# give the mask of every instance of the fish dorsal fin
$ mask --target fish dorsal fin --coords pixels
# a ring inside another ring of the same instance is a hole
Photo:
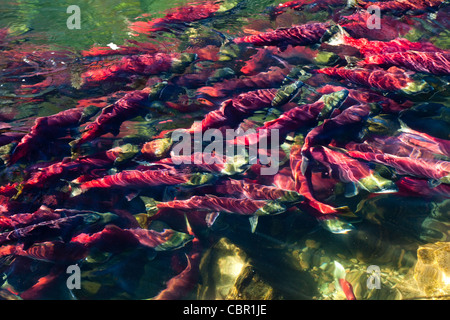
[[[45,205],[41,205],[39,208],[39,211],[52,211],[49,207]]]
[[[220,213],[221,212],[210,212],[212,213],[208,213],[205,218],[205,221],[208,227],[211,227],[215,222],[218,217],[219,217]]]
[[[411,129],[404,121],[399,118],[397,120],[399,121],[400,125],[400,129],[398,131],[406,133],[415,133],[414,130]]]
[[[125,198],[128,200],[126,201],[131,201],[137,197],[140,193],[140,190],[132,190],[126,193]]]

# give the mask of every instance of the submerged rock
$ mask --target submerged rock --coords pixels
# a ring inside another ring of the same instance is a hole
[[[244,268],[239,276],[236,280],[234,285],[229,292],[226,298],[228,300],[270,300],[274,299],[274,289],[261,278],[261,276],[256,273],[251,265],[249,265]]]
[[[428,296],[435,296],[450,295],[450,243],[446,242],[435,242],[437,243],[428,244],[421,246],[417,251],[417,258],[418,260],[414,270],[414,277],[421,291]]]
[[[221,238],[218,242],[207,251],[203,257],[200,266],[200,272],[202,279],[202,285],[199,286],[198,299],[213,299],[260,300],[277,299],[277,294],[275,291],[254,268],[252,261],[248,256],[243,249],[235,245],[226,238]]]

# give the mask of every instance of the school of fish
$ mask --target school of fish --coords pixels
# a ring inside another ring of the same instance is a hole
[[[67,278],[67,266],[95,260],[99,272],[105,272],[101,257],[112,257],[134,252],[165,254],[181,251],[177,256],[181,266],[150,299],[181,299],[191,292],[199,280],[199,263],[219,215],[247,216],[250,235],[258,230],[258,221],[288,212],[311,215],[318,223],[340,221],[342,228],[330,228],[330,232],[345,233],[346,220],[357,216],[353,199],[389,194],[421,197],[438,201],[450,198],[450,128],[448,118],[437,135],[415,119],[429,120],[429,126],[433,127],[432,111],[445,113],[450,75],[450,52],[425,39],[410,41],[404,35],[424,21],[437,29],[449,27],[450,8],[444,0],[407,0],[395,1],[294,0],[266,8],[258,21],[250,21],[236,33],[216,30],[210,22],[236,13],[246,7],[240,2],[206,0],[170,9],[160,19],[144,15],[129,24],[130,39],[115,48],[94,46],[75,55],[69,51],[50,51],[44,47],[32,47],[10,35],[8,29],[0,30],[0,47],[3,57],[0,79],[15,91],[6,98],[15,100],[18,109],[24,103],[41,103],[50,95],[74,96],[78,104],[30,121],[15,121],[16,111],[1,114],[0,257],[4,278],[1,295],[25,299],[45,299],[49,291]],[[176,128],[194,139],[211,128],[223,133],[228,129],[252,130],[250,134],[223,141],[224,146],[238,147],[248,151],[233,157],[215,154],[216,163],[206,162],[205,144],[183,156],[175,153],[176,142],[171,137]],[[262,170],[271,164],[249,161],[248,150],[275,135],[279,142],[259,151],[270,155],[276,149],[279,154],[277,174],[264,175]],[[366,10],[371,4],[380,7],[380,28],[369,28],[373,16]],[[42,270],[23,283],[17,280],[22,271],[32,266],[42,266]],[[340,275],[338,280],[348,299],[355,299],[351,285]],[[297,22],[305,12],[322,14],[321,21]],[[141,124],[153,129],[151,136],[135,134]],[[166,43],[152,40],[167,33]],[[148,42],[132,39],[137,35],[148,38]],[[426,103],[433,98],[444,103]],[[157,221],[164,227],[153,229]]]

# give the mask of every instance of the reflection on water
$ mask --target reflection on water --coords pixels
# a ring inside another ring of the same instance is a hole
[[[365,14],[338,1],[293,1],[278,7],[279,1],[198,1],[203,10],[194,11],[189,1],[117,0],[80,0],[81,29],[69,30],[66,25],[70,1],[18,0],[0,3],[0,158],[0,245],[1,298],[8,299],[350,299],[353,293],[356,299],[448,299],[450,293],[449,250],[450,211],[449,162],[450,152],[449,75],[410,71],[402,60],[392,65],[362,66],[363,53],[354,44],[338,45],[332,41],[365,37],[386,42],[401,37],[440,50],[448,50],[449,6],[383,14],[382,32],[369,30],[360,20]],[[246,130],[276,124],[281,133],[279,172],[274,176],[262,176],[259,165],[250,166],[247,158],[237,157],[225,166],[173,164],[169,150],[173,151],[172,130],[182,128],[195,131],[194,121],[201,121],[206,118],[211,128],[240,128]],[[261,33],[304,24],[333,21],[345,27],[345,34],[322,30],[325,35],[303,43],[257,38]],[[318,73],[328,67],[383,69],[386,76],[362,81],[357,75],[336,77]],[[67,289],[67,266],[79,264],[81,289]],[[386,83],[399,86],[402,76],[421,86],[399,87],[392,91]],[[247,98],[240,95],[261,88],[264,95]],[[296,113],[292,111],[304,105],[313,105]],[[335,92],[345,95],[345,99],[336,99]],[[395,80],[383,82],[391,74]],[[371,289],[369,281],[380,285]],[[311,149],[299,150],[309,143]]]

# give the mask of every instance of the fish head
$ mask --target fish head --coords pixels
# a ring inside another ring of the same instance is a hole
[[[277,201],[281,203],[292,204],[300,202],[304,200],[304,196],[303,196],[295,191],[287,191],[282,197],[277,199]]]
[[[161,233],[165,238],[166,241],[162,243],[155,247],[155,251],[168,251],[177,249],[183,247],[194,238],[194,236],[189,234],[172,230],[165,230]]]
[[[208,80],[208,84],[210,84],[224,80],[235,76],[236,74],[233,69],[232,69],[228,67],[224,67],[224,68],[217,69],[213,74]]]
[[[321,219],[320,222],[323,228],[329,231],[334,234],[346,234],[351,231],[354,230],[354,226],[350,223],[346,221],[341,218],[335,217],[328,217],[325,219]]]
[[[282,83],[282,85],[286,85],[293,81],[297,80],[296,79],[303,82],[309,79],[312,75],[312,74],[307,72],[304,68],[301,68],[297,66],[297,67],[292,68],[289,73],[285,78]]]
[[[333,66],[337,64],[341,58],[335,53],[331,52],[324,51],[320,52],[319,52],[314,59],[314,60],[316,63],[316,64],[328,66]]]
[[[272,107],[277,107],[282,105],[290,101],[299,91],[299,90],[304,84],[302,81],[298,80],[290,84],[282,86],[277,92],[271,103]]]
[[[85,224],[95,224],[97,223],[106,224],[111,222],[118,218],[116,214],[108,212],[107,213],[91,212],[83,215],[83,220]]]
[[[214,174],[208,173],[193,173],[192,175],[191,173],[189,180],[186,184],[187,185],[194,185],[194,186],[198,185],[202,185],[214,182],[216,180],[216,176]]]
[[[143,201],[148,216],[150,217],[154,215],[158,212],[157,203],[153,198],[142,196],[138,197]]]
[[[318,119],[322,120],[323,119],[328,118],[331,113],[334,109],[339,108],[348,96],[349,92],[348,90],[344,89],[342,90],[323,95],[320,99],[324,102],[324,106],[320,112],[318,116]]]
[[[341,29],[339,25],[335,24],[334,24],[327,28],[327,29],[320,40],[320,43],[327,43],[331,41],[335,36],[341,32]]]
[[[240,56],[240,55],[242,51],[242,46],[228,41],[221,46],[218,54],[219,56],[219,61],[230,61],[235,59]]]
[[[430,93],[434,91],[434,89],[429,83],[424,80],[417,80],[410,82],[406,87],[401,90],[401,92],[407,95],[413,95]]]
[[[149,97],[148,97],[150,101],[154,100],[158,100],[160,99],[160,95],[164,89],[168,84],[167,81],[161,81],[151,86],[149,93]]]
[[[79,123],[83,123],[87,121],[92,117],[98,113],[98,112],[102,109],[93,105],[89,105],[83,109],[82,115],[80,118]]]
[[[165,157],[163,156],[167,155],[173,143],[172,139],[169,137],[165,138],[157,139],[151,141],[144,144],[141,150],[142,153],[151,158],[159,159]]]
[[[183,52],[178,59],[174,59],[172,63],[171,70],[172,72],[177,73],[183,73],[188,66],[190,65],[197,59],[198,55],[194,53],[189,53]]]
[[[335,279],[337,280],[341,279],[345,279],[346,272],[344,266],[343,268],[342,264],[337,261],[334,261],[334,270],[333,274]]]
[[[145,213],[141,213],[133,215],[136,220],[141,228],[147,229],[150,223],[149,219],[149,215]]]
[[[382,114],[384,115],[378,115],[371,117],[366,120],[366,124],[368,133],[371,133],[379,135],[387,135],[392,136],[400,127],[398,121],[390,115]]]
[[[139,146],[135,145],[129,143],[124,145],[114,148],[117,153],[116,157],[114,161],[115,164],[121,164],[134,157],[139,151]]]
[[[222,174],[227,175],[232,175],[243,172],[249,168],[250,164],[249,165],[249,160],[247,155],[236,155],[228,159],[227,157],[227,160],[225,164],[224,163],[224,167],[221,171]]]
[[[439,179],[439,184],[442,183],[446,184],[450,184],[450,174],[447,175]]]
[[[335,108],[344,102],[344,100],[348,97],[349,93],[348,89],[344,89],[322,96],[322,98],[325,104],[329,104],[331,107]]]
[[[284,205],[277,201],[267,201],[267,204],[263,207],[257,210],[255,213],[256,216],[267,215],[274,215],[279,214],[285,211],[286,211],[286,207]]]
[[[215,12],[222,13],[231,10],[237,7],[240,3],[240,1],[236,0],[233,0],[229,1],[224,1],[222,4],[221,2],[219,9]]]
[[[358,181],[358,184],[364,189],[372,193],[393,193],[398,192],[398,188],[396,184],[392,181],[383,177],[378,174],[374,172],[373,174],[367,177],[363,178]]]
[[[90,213],[88,214],[84,214],[83,217],[83,222],[88,225],[97,223],[97,222],[101,220],[101,216],[94,213]]]

